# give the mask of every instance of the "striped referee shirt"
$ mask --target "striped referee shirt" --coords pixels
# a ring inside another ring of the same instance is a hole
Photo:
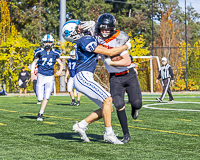
[[[157,79],[161,79],[159,78],[163,79],[170,78],[170,76],[173,81],[174,74],[173,76],[173,72],[170,65],[169,64],[165,64],[167,65],[162,66],[158,77]]]

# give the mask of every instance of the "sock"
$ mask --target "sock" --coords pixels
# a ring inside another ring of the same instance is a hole
[[[117,111],[117,115],[121,125],[124,136],[126,134],[129,134],[129,131],[127,122],[127,118],[126,114],[125,109],[121,111]]]
[[[112,126],[110,127],[105,127],[105,130],[108,135],[112,133]]]
[[[75,102],[75,99],[72,99],[72,102]]]
[[[82,120],[82,121],[78,123],[80,128],[85,128],[89,125],[88,124],[85,120],[86,119]]]
[[[42,114],[45,112],[41,110],[40,111],[39,113]]]

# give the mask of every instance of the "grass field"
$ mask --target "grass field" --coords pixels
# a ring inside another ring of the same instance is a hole
[[[77,133],[73,132],[72,127],[76,120],[81,120],[98,107],[85,96],[81,96],[81,106],[69,106],[71,101],[70,97],[58,96],[52,96],[48,104],[44,114],[44,122],[37,122],[36,117],[41,105],[36,104],[37,100],[34,96],[22,97],[20,98],[16,96],[10,97],[0,97],[0,159],[4,160],[17,159],[35,159],[61,159],[96,160],[100,159],[113,160],[117,159],[132,160],[159,160],[163,159],[176,160],[200,160],[200,97],[193,95],[181,94],[175,96],[175,102],[170,104],[165,102],[159,104],[155,100],[156,95],[147,95],[143,96],[143,103],[144,107],[139,111],[139,117],[136,121],[131,118],[131,109],[130,104],[126,104],[126,111],[128,118],[129,128],[132,140],[128,143],[123,145],[114,145],[103,141],[103,136],[104,128],[103,119],[88,126],[87,134],[91,142],[87,143],[81,140]],[[122,139],[123,135],[118,120],[115,109],[114,109],[112,121],[115,133],[119,133],[118,138]],[[183,110],[175,110],[177,109],[185,109]],[[168,109],[175,109],[173,110],[166,110]],[[196,110],[194,111],[187,111],[189,110]]]

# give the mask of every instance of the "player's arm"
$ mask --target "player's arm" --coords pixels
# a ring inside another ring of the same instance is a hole
[[[122,59],[118,61],[110,61],[110,64],[108,65],[115,66],[121,66],[119,67],[130,66],[131,64],[131,62],[130,57],[128,53],[124,54],[122,57],[121,55]]]
[[[97,46],[94,51],[95,53],[102,54],[108,56],[113,56],[117,55],[126,50],[131,48],[131,44],[130,41],[127,41],[125,45],[118,47],[110,49],[108,49],[102,46]]]
[[[39,58],[36,57],[31,65],[31,82],[32,80],[32,83],[35,78],[35,72],[34,74],[35,67],[39,59]]]
[[[67,79],[69,74],[69,69],[67,68],[65,76],[65,83],[67,83]]]
[[[62,63],[61,59],[56,59],[56,60],[60,66],[59,72],[58,70],[56,73],[56,75],[59,76],[61,74],[64,67]]]

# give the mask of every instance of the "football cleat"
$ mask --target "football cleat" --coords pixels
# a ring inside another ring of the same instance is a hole
[[[132,114],[132,118],[136,120],[138,118],[139,114],[139,110],[132,109],[131,116]]]
[[[41,104],[41,101],[38,101],[37,104]]]
[[[167,101],[169,102],[173,102],[173,98],[172,100]]]
[[[43,114],[38,113],[37,120],[38,121],[43,121]]]
[[[125,134],[122,140],[121,141],[121,142],[126,143],[127,143],[131,140],[131,136],[129,134]]]
[[[81,138],[82,139],[86,142],[90,142],[90,141],[85,132],[87,129],[88,128],[80,128],[78,123],[76,120],[76,124],[73,125],[73,130],[79,134]]]
[[[77,100],[76,106],[80,106],[80,102],[78,101]]]
[[[108,133],[104,132],[104,140],[113,144],[124,144],[124,143],[120,141],[114,133],[114,129],[111,133],[112,134],[106,134]]]
[[[71,106],[75,106],[76,104],[75,100],[74,102],[73,100],[70,105]]]

